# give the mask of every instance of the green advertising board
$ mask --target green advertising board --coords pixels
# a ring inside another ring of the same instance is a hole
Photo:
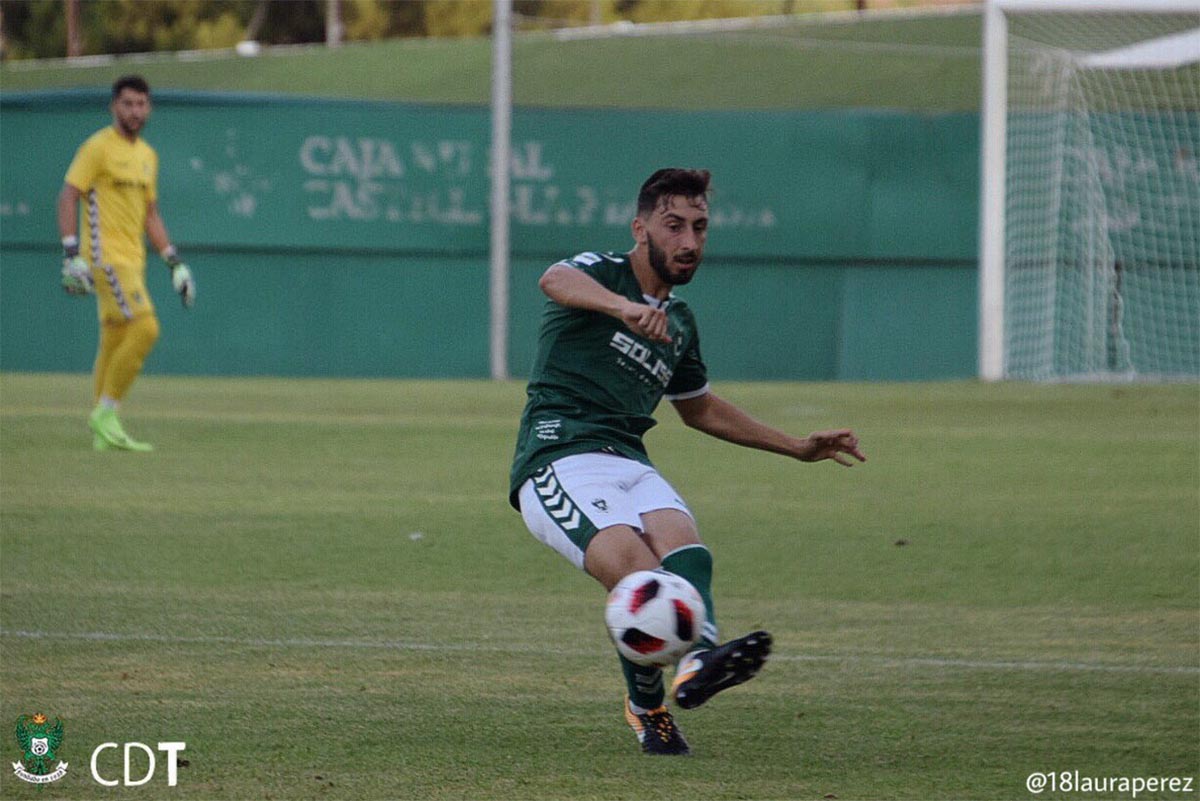
[[[685,290],[707,330],[723,331],[709,355],[714,371],[732,378],[953,377],[973,374],[978,118],[969,114],[926,115],[868,111],[792,112],[676,112],[518,108],[514,114],[511,211],[513,261],[510,366],[519,375],[532,355],[531,317],[540,309],[536,275],[554,260],[585,250],[628,248],[636,189],[648,174],[661,166],[704,166],[714,173],[710,242],[704,275]],[[487,374],[489,114],[487,108],[161,92],[144,136],[160,154],[160,207],[173,236],[196,268],[202,300],[185,321],[164,320],[165,335],[146,369],[170,372],[345,375],[482,376]],[[39,345],[69,330],[77,343],[94,324],[76,301],[53,296],[57,256],[55,202],[68,162],[83,139],[109,122],[105,91],[78,91],[0,95],[0,367],[17,370],[85,369],[90,356],[83,345],[49,351]],[[927,310],[899,308],[878,292],[847,291],[895,266],[905,267],[917,293],[956,307],[946,330],[898,362],[885,355],[895,339],[848,346],[838,326],[879,315],[920,323]],[[776,364],[763,342],[783,340],[789,361]],[[168,315],[165,288],[150,281],[162,315]],[[455,308],[454,335],[444,328],[446,307]],[[738,298],[762,298],[766,304],[749,309]],[[845,307],[848,297],[882,306]]]

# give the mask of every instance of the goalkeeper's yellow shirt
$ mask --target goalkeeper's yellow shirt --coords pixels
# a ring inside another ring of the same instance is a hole
[[[67,172],[65,181],[81,191],[85,211],[82,228],[81,251],[94,265],[103,264],[125,267],[145,265],[144,229],[148,203],[157,199],[158,158],[154,150],[141,137],[131,143],[110,125],[89,137],[79,149]]]
[[[92,134],[77,151],[64,179],[82,193],[81,254],[91,263],[96,280],[102,318],[131,318],[152,308],[145,286],[145,226],[148,204],[157,199],[158,156],[141,137],[132,143],[110,126]]]

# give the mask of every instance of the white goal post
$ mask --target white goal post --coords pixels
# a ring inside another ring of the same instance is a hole
[[[1200,2],[1196,0],[988,0],[985,10],[982,128],[979,312],[979,374],[983,380],[1195,380],[1200,377]]]

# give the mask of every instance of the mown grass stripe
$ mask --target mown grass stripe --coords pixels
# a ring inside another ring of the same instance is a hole
[[[36,630],[0,630],[0,637],[31,639],[103,642],[154,642],[171,644],[234,645],[249,647],[326,648],[475,653],[488,652],[543,655],[548,657],[565,656],[587,657],[600,656],[602,652],[597,650],[541,648],[519,644],[501,645],[474,643],[432,643],[392,640],[306,638],[264,638],[219,636],[186,636],[145,633],[95,632],[52,632]],[[934,657],[899,657],[857,654],[773,654],[770,661],[841,663],[919,668],[1078,672],[1101,672],[1200,675],[1200,666],[1128,665],[1059,661],[1013,660],[976,660]]]

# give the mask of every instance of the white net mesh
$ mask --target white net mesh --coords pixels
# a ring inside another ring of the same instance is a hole
[[[1200,13],[1026,13],[1009,15],[1007,180],[1005,250],[1005,340],[1008,377],[1038,380],[1170,379],[1200,377]]]

